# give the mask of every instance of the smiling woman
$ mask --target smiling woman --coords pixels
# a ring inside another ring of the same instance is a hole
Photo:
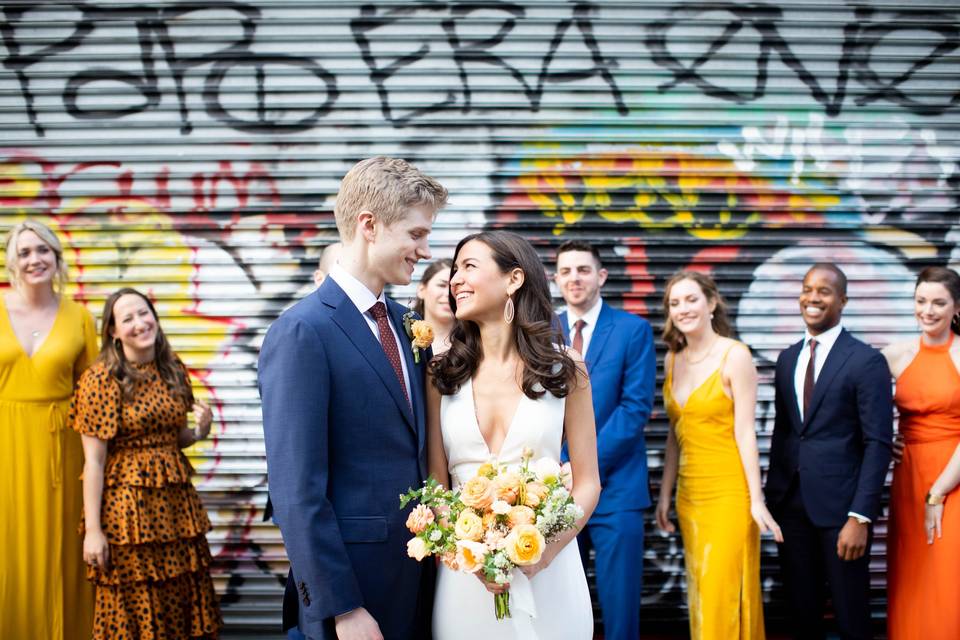
[[[6,239],[6,266],[13,289],[0,296],[0,523],[0,586],[0,638],[89,638],[92,618],[92,591],[82,577],[81,540],[75,530],[82,511],[79,478],[83,457],[79,437],[67,428],[67,416],[75,382],[96,354],[96,334],[93,318],[84,307],[61,294],[67,271],[60,242],[50,228],[29,219],[13,227]]]

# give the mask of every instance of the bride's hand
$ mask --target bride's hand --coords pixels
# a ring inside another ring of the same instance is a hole
[[[655,513],[657,526],[660,530],[670,534],[674,533],[676,529],[675,525],[669,520],[670,502],[669,498],[665,499],[661,498],[657,504]]]
[[[474,575],[480,580],[488,591],[493,594],[499,594],[507,592],[510,587],[509,583],[505,584],[499,584],[493,581],[488,581],[485,576],[482,570],[476,572]]]
[[[782,543],[784,538],[780,527],[770,513],[765,504],[762,500],[751,501],[751,513],[752,517],[758,526],[761,533],[765,533],[769,532],[773,534],[774,538],[777,543]]]

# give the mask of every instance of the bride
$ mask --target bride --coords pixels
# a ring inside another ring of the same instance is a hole
[[[580,353],[562,349],[543,266],[532,246],[520,236],[503,230],[469,235],[457,245],[450,280],[450,300],[456,319],[448,351],[431,362],[428,390],[428,460],[431,474],[444,485],[458,487],[474,475],[481,464],[493,460],[508,466],[519,466],[525,448],[532,449],[536,458],[547,457],[559,461],[564,440],[569,453],[573,480],[572,497],[585,513],[576,525],[582,529],[596,506],[600,491],[595,428],[589,383]],[[593,632],[592,606],[575,539],[577,530],[570,529],[549,544],[538,564],[514,570],[509,586],[485,581],[482,571],[472,575],[440,567],[433,616],[434,637],[438,640],[541,639],[591,639]],[[495,618],[493,595],[509,588],[511,617],[500,621]]]

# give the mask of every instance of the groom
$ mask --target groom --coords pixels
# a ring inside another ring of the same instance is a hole
[[[258,372],[273,517],[281,531],[291,566],[284,596],[283,630],[296,626],[308,639],[403,639],[423,637],[430,612],[420,596],[429,597],[433,587],[421,588],[421,565],[406,556],[406,513],[399,510],[398,495],[426,479],[424,386],[425,356],[415,362],[402,317],[407,309],[383,295],[386,284],[409,285],[416,261],[430,258],[427,240],[436,212],[446,204],[447,189],[403,160],[379,157],[359,161],[343,178],[334,208],[343,247],[341,257],[319,289],[284,313],[270,328],[261,349]]]

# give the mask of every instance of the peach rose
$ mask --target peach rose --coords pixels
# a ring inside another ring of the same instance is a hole
[[[424,349],[431,346],[434,339],[434,331],[431,324],[423,320],[417,320],[412,323],[411,327],[411,331],[413,335],[413,343],[417,348]]]
[[[431,509],[422,504],[418,504],[410,513],[406,521],[406,526],[411,532],[415,534],[423,532],[428,526],[434,522],[434,515]]]
[[[429,555],[429,551],[425,541],[418,537],[415,537],[407,542],[407,550],[408,556],[417,560],[418,561],[422,561],[425,557]]]
[[[481,518],[475,512],[470,509],[465,509],[460,515],[455,524],[455,534],[457,538],[461,540],[478,541],[483,537],[483,526]]]
[[[449,551],[443,554],[441,561],[449,568],[454,571],[459,571],[459,565],[457,560],[457,556],[456,552]]]
[[[533,509],[528,506],[520,505],[512,507],[507,515],[510,526],[515,528],[520,525],[534,524],[536,520],[536,515]]]
[[[475,573],[483,567],[485,557],[488,551],[487,547],[483,543],[466,540],[458,540],[456,544],[457,548],[457,556],[456,560],[460,570],[470,573]]]
[[[550,490],[543,483],[535,481],[526,483],[525,500],[524,499],[525,504],[531,507],[537,507],[547,496]]]
[[[461,488],[460,498],[463,503],[469,507],[477,509],[487,509],[495,498],[493,485],[487,477],[483,476],[476,476],[466,481]]]
[[[523,566],[536,564],[540,560],[546,544],[544,537],[533,524],[520,524],[513,529],[505,540],[505,551],[509,559],[516,565]]]
[[[495,497],[512,505],[516,503],[521,491],[520,485],[522,484],[522,479],[517,473],[511,472],[505,472],[498,475],[493,481]]]

